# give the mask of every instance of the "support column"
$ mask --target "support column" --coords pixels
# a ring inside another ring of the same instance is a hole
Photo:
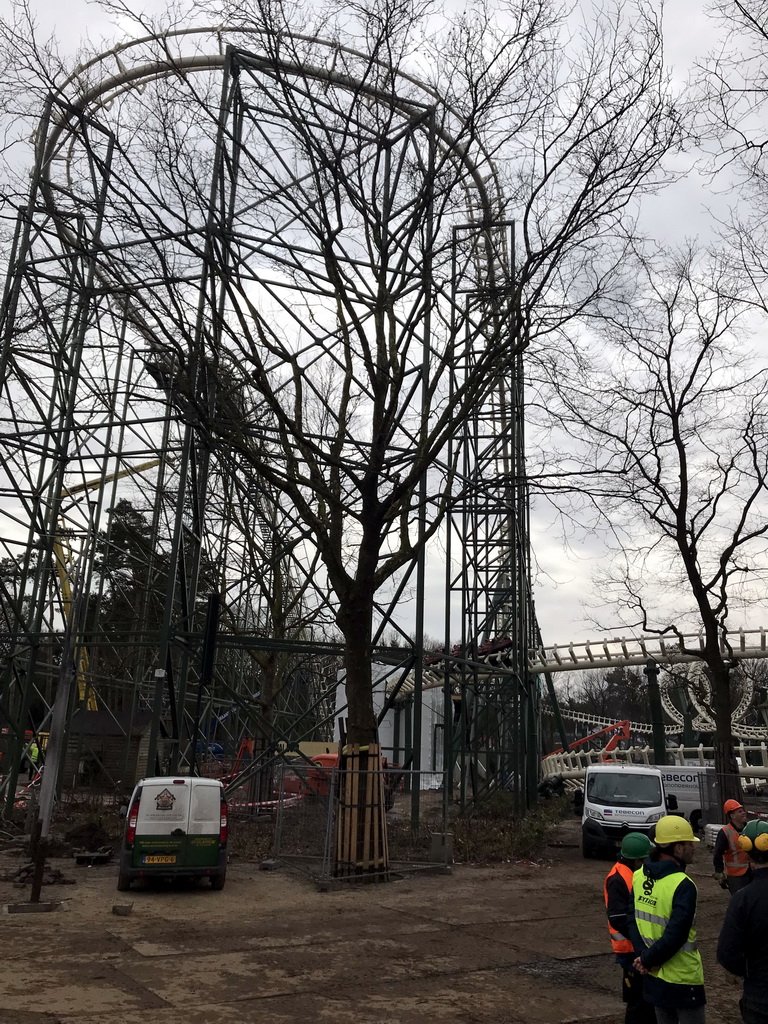
[[[643,671],[648,680],[648,693],[650,716],[652,729],[654,756],[654,762],[658,765],[665,765],[667,761],[666,747],[660,691],[658,681],[659,669],[658,665],[653,659],[649,659]]]

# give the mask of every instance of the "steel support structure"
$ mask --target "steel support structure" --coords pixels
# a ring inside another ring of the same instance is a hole
[[[539,773],[538,683],[528,672],[528,654],[536,634],[530,585],[528,495],[525,471],[523,361],[524,341],[520,333],[516,305],[515,238],[513,221],[457,227],[454,238],[454,285],[457,297],[470,311],[470,316],[493,332],[504,332],[514,358],[499,372],[487,400],[481,404],[453,444],[461,465],[459,496],[451,521],[446,575],[447,638],[454,638],[455,611],[459,605],[460,641],[452,650],[452,666],[446,665],[446,720],[452,704],[454,729],[446,729],[446,763],[453,772],[458,766],[458,798],[461,805],[484,800],[500,790],[510,794],[514,811],[520,815],[535,799]],[[482,662],[481,654],[495,638],[505,638],[504,660]],[[481,354],[469,346],[468,361]]]
[[[334,451],[340,434],[328,417],[346,322],[358,322],[361,339],[376,330],[374,297],[391,281],[399,288],[391,319],[414,350],[404,367],[402,400],[384,456],[392,465],[392,488],[445,393],[434,385],[434,363],[452,356],[455,392],[500,335],[516,346],[509,226],[489,227],[500,204],[490,165],[478,167],[451,135],[452,115],[432,91],[408,78],[399,96],[397,75],[363,54],[317,40],[216,27],[145,39],[103,54],[65,83],[40,122],[29,203],[20,213],[0,317],[0,544],[0,747],[6,808],[12,805],[25,743],[34,735],[46,736],[76,580],[81,617],[70,629],[78,685],[66,713],[80,724],[65,743],[63,786],[94,780],[112,787],[137,772],[196,768],[214,743],[234,753],[244,737],[258,737],[265,761],[282,745],[332,736],[333,696],[343,646],[334,637],[333,591],[306,520],[280,490],[268,460],[302,459],[302,445]],[[454,507],[453,530],[467,556],[450,593],[465,586],[462,637],[468,652],[499,628],[522,640],[529,628],[525,507],[519,355],[487,370],[493,394],[479,404],[472,427],[444,444],[448,456],[422,477],[406,519],[416,547],[375,597],[372,648],[421,685],[426,572],[423,543]],[[461,703],[469,752],[460,756],[475,796],[501,782],[524,803],[535,705],[521,665],[489,684],[468,670]],[[295,362],[306,375],[304,395],[285,379],[285,401],[310,409],[292,454],[279,447],[281,421],[263,385]],[[248,364],[238,351],[246,315],[274,331]],[[342,174],[384,213],[377,223],[338,190]],[[364,465],[373,456],[363,430],[344,441],[347,466]],[[408,725],[411,764],[419,768],[420,699]],[[124,763],[118,769],[96,737],[123,737]],[[206,600],[217,594],[218,630],[206,629]],[[320,175],[306,156],[312,146],[330,155]],[[366,238],[375,238],[389,262],[373,263]],[[358,385],[362,429],[369,412],[365,383]],[[350,296],[343,318],[335,304],[348,288]],[[338,279],[325,263],[335,244]]]

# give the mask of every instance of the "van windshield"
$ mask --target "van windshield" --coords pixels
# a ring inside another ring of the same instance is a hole
[[[614,772],[589,774],[587,789],[587,797],[590,802],[610,806],[633,807],[648,807],[660,805],[662,801],[660,779],[654,775],[634,774]]]

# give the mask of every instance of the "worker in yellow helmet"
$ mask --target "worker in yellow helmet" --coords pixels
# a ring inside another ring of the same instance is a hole
[[[685,871],[693,859],[698,841],[690,825],[681,815],[666,815],[657,822],[654,837],[655,846],[642,868],[634,874],[632,898],[628,916],[628,931],[637,947],[644,950],[634,962],[635,969],[644,976],[644,999],[655,1007],[658,1024],[704,1024],[706,1003],[702,962],[697,943],[695,924],[698,890]]]

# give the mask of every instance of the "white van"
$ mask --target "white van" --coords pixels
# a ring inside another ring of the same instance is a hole
[[[221,782],[213,779],[190,777],[152,777],[138,781],[130,801],[120,859],[117,890],[126,892],[134,880],[165,876],[194,878],[209,877],[212,889],[223,890],[226,874],[228,827],[227,805]]]
[[[584,783],[582,815],[582,855],[588,858],[603,852],[614,852],[624,836],[630,832],[641,832],[652,838],[656,822],[670,810],[676,810],[676,801],[666,799],[661,770],[652,766],[615,763],[587,766]]]
[[[665,793],[676,798],[677,806],[676,812],[687,819],[695,831],[699,830],[702,826],[702,812],[701,789],[702,781],[707,778],[707,772],[712,777],[715,769],[700,765],[688,766],[690,765],[660,766],[664,783]]]

